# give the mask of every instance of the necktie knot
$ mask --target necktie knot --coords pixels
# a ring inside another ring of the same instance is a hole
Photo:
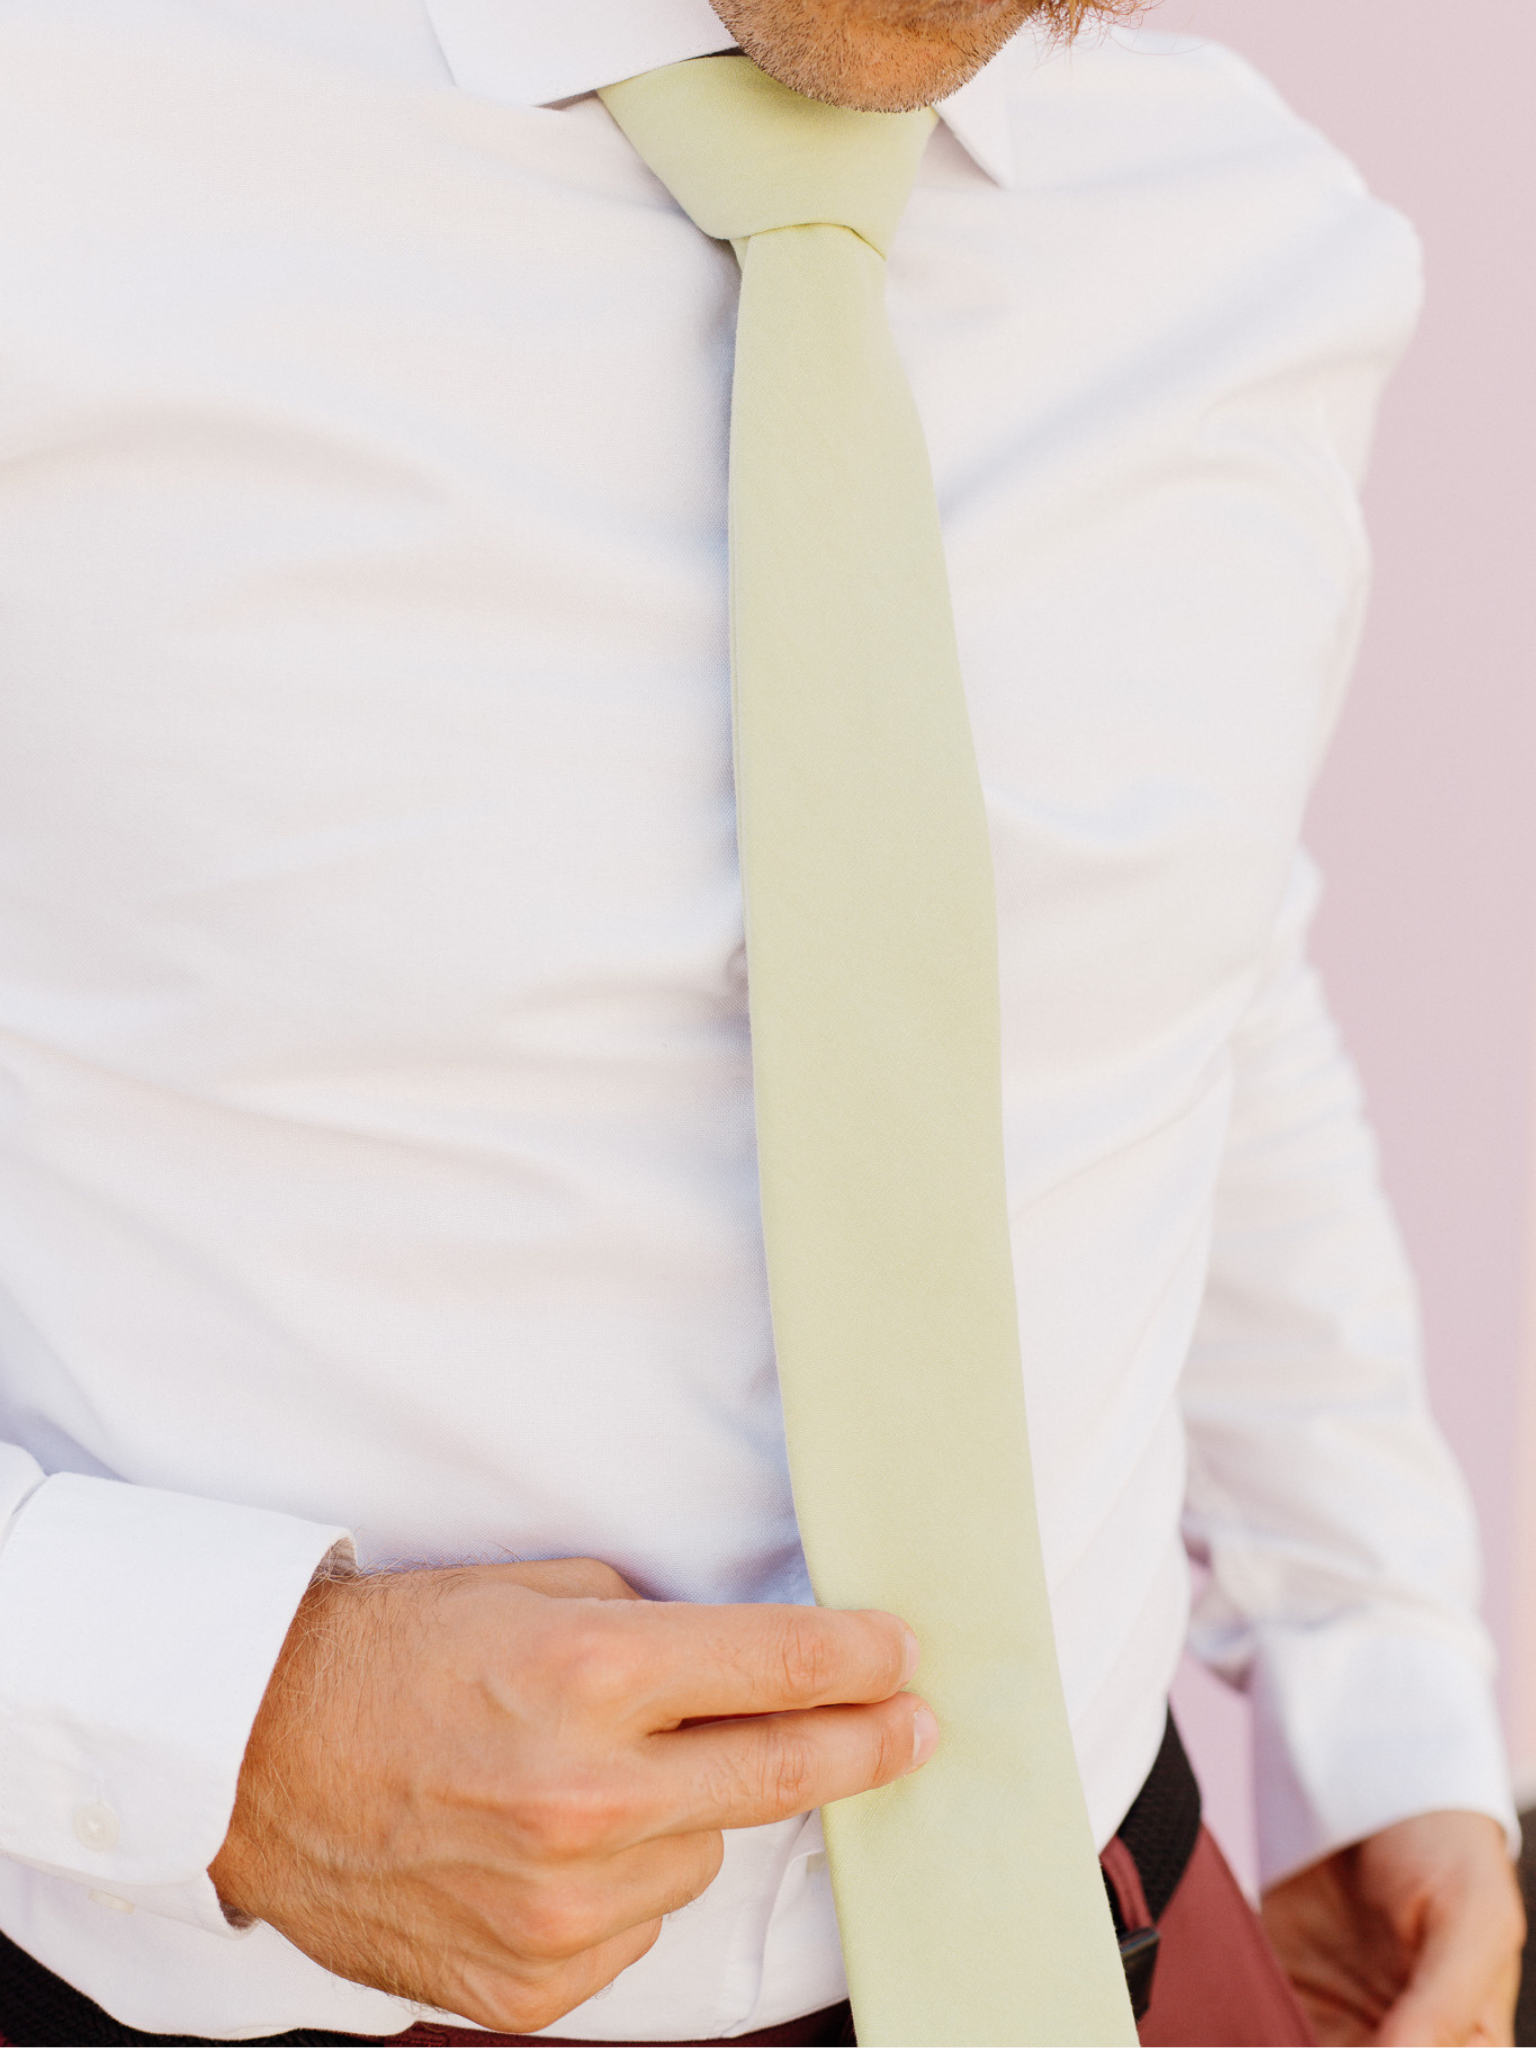
[[[848,228],[887,257],[935,117],[930,109],[888,115],[836,107],[804,97],[772,79],[744,56],[721,56],[675,64],[604,89],[601,98],[634,147],[702,232],[716,239],[740,242],[754,235],[793,226],[827,224]]]

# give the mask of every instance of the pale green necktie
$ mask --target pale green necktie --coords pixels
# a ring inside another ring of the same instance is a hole
[[[943,549],[925,443],[884,312],[885,264],[934,116],[862,114],[802,99],[738,56],[682,63],[604,91],[612,116],[700,229],[736,245],[742,272],[731,437],[731,552],[735,746],[763,1215],[772,1311],[797,1513],[814,1586],[825,1606],[888,1608],[913,1624],[924,1650],[919,1685],[943,1728],[937,1759],[909,1780],[825,1810],[828,1847],[858,2034],[863,2044],[1121,2043],[1136,2036],[1067,1729],[1034,1516],[1003,1173],[996,920],[989,843],[951,616]]]

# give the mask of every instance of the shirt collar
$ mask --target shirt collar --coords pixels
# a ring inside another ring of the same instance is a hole
[[[523,106],[547,106],[651,69],[733,48],[734,40],[705,0],[423,0],[450,69],[459,87],[490,99]],[[937,108],[940,116],[972,159],[998,184],[1014,183],[1015,165],[1000,63],[996,61]]]

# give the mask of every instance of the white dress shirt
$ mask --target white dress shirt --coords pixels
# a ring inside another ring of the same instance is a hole
[[[723,494],[736,271],[643,169],[589,89],[729,42],[704,0],[0,0],[0,1437],[0,1928],[132,2026],[159,2033],[396,2032],[417,2009],[331,1976],[268,1928],[230,1929],[205,1872],[225,1832],[244,1741],[291,1613],[317,1561],[350,1531],[364,1560],[595,1555],[654,1595],[716,1602],[809,1598],[788,1488],[762,1269],[728,723]],[[1381,382],[1412,327],[1419,282],[1412,234],[1231,55],[1146,32],[1118,32],[1060,57],[1028,33],[944,110],[889,266],[892,317],[933,453],[999,884],[1009,1182],[1042,1533],[1072,1724],[1095,1827],[1107,1839],[1149,1769],[1189,1614],[1185,1543],[1213,1567],[1194,1638],[1256,1701],[1267,1875],[1422,1808],[1508,1810],[1466,1498],[1424,1408],[1411,1292],[1359,1103],[1303,952],[1314,889],[1296,835],[1353,650],[1368,567],[1354,490]],[[628,2041],[741,2033],[835,2000],[843,1981],[815,1817],[731,1836],[723,1876],[614,1987],[551,2032]]]

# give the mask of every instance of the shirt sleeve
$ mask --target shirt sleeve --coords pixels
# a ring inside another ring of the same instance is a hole
[[[244,1746],[288,1628],[318,1565],[347,1540],[346,1532],[274,1512],[76,1475],[47,1476],[24,1450],[0,1445],[0,1854],[85,1887],[109,1904],[147,1909],[234,1938],[207,1872],[227,1833]]]
[[[1479,1619],[1478,1531],[1465,1483],[1428,1410],[1413,1280],[1383,1191],[1357,1078],[1342,1049],[1304,943],[1318,892],[1314,868],[1300,855],[1265,973],[1236,1042],[1231,1138],[1218,1193],[1209,1289],[1183,1384],[1190,1457],[1185,1531],[1192,1555],[1210,1567],[1192,1622],[1193,1652],[1252,1698],[1261,1879],[1266,1886],[1339,1847],[1417,1813],[1453,1808],[1489,1813],[1519,1841],[1492,1687],[1493,1650]]]

